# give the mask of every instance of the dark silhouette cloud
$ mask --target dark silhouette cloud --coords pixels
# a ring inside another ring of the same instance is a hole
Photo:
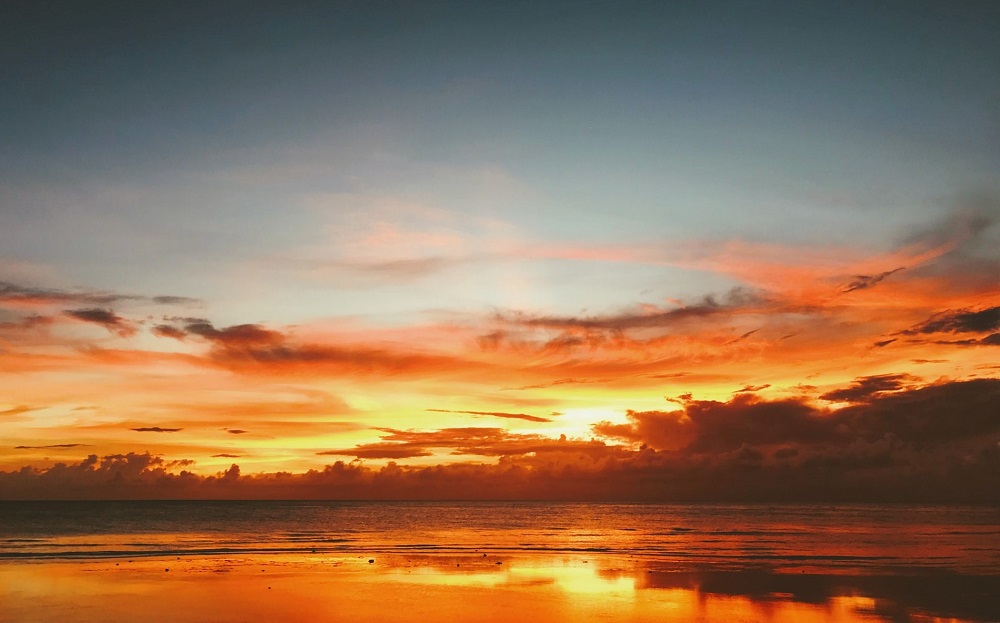
[[[607,455],[617,452],[617,448],[608,446],[600,441],[567,440],[563,435],[558,440],[543,435],[511,433],[501,428],[466,427],[424,431],[381,428],[383,441],[349,448],[319,452],[323,455],[354,456],[360,458],[406,458],[432,455],[434,450],[448,450],[451,454],[498,457],[503,456],[517,456],[558,453],[594,455]]]
[[[941,446],[961,441],[982,442],[1000,452],[1000,409],[995,408],[1000,402],[1000,379],[975,379],[967,381],[946,382],[884,394],[874,393],[868,401],[852,405],[834,412],[832,419],[839,429],[849,431],[853,439],[869,442],[892,439],[921,446]]]
[[[165,428],[157,426],[151,427],[138,427],[129,429],[138,432],[148,432],[163,433],[178,432],[184,429],[182,428]]]
[[[729,345],[737,343],[745,340],[759,331],[761,329],[753,329],[755,330],[748,331],[733,339],[726,342],[725,341],[725,345]]]
[[[733,393],[751,393],[758,392],[771,387],[771,384],[753,385],[748,384],[743,387],[735,392]]]
[[[753,394],[737,394],[727,402],[688,400],[681,409],[669,412],[628,412],[626,424],[601,423],[593,432],[628,445],[510,433],[500,428],[459,428],[425,431],[382,428],[382,441],[324,453],[362,458],[425,457],[438,451],[500,458],[492,465],[465,462],[427,466],[401,466],[391,462],[379,468],[341,461],[307,473],[242,474],[233,468],[210,477],[184,471],[185,462],[169,462],[148,453],[89,457],[78,463],[0,473],[0,499],[92,498],[411,499],[525,499],[635,501],[794,501],[961,502],[1000,503],[1000,409],[1000,379],[976,379],[868,394],[866,399],[836,410],[820,408],[803,399],[765,400]]]
[[[874,275],[856,275],[853,280],[841,292],[847,293],[859,290],[871,288],[879,283],[889,276],[904,269],[904,267],[897,267],[897,268]]]
[[[719,455],[746,447],[774,447],[823,448],[827,456],[842,455],[845,448],[901,442],[921,446],[941,446],[970,440],[985,450],[996,449],[1000,438],[1000,411],[994,406],[1000,398],[1000,379],[984,379],[936,384],[918,388],[906,387],[914,379],[908,375],[884,375],[860,379],[835,400],[850,400],[852,405],[833,411],[818,408],[803,399],[763,400],[753,395],[738,393],[728,402],[690,400],[678,411],[627,412],[628,424],[598,423],[593,428],[598,435],[647,445],[655,449],[679,451],[686,455],[703,454]]]
[[[690,400],[684,403],[684,409],[670,412],[654,411],[643,412],[627,411],[629,424],[598,423],[593,428],[596,434],[646,444],[658,450],[681,450],[692,453],[724,453],[738,450],[745,446],[767,445],[783,443],[814,443],[827,440],[836,435],[823,415],[801,399],[789,399],[770,401],[759,399],[751,393],[738,393],[728,402]]]
[[[184,330],[168,325],[164,325],[160,324],[153,327],[151,331],[153,334],[162,337],[166,337],[181,340],[185,338],[187,334]]]
[[[65,444],[55,444],[34,446],[24,445],[15,446],[15,449],[66,449],[80,447],[88,447],[88,444],[72,443],[67,443]]]
[[[498,314],[496,320],[509,324],[535,328],[622,331],[632,329],[667,327],[689,319],[730,313],[749,308],[762,308],[768,301],[763,295],[741,288],[735,288],[720,299],[711,295],[706,296],[697,303],[671,309],[652,312],[627,312],[611,315],[587,317],[559,316],[534,316],[523,314]]]
[[[905,335],[914,335],[940,333],[986,333],[1000,331],[1000,306],[977,310],[952,310],[943,312],[912,328],[901,332]]]
[[[187,333],[197,335],[224,346],[247,346],[276,344],[283,341],[283,335],[276,331],[270,330],[256,324],[243,324],[217,329],[210,322],[202,321],[187,324],[185,328]]]
[[[56,289],[22,285],[0,280],[0,304],[6,303],[35,306],[48,305],[67,305],[106,306],[124,302],[151,302],[163,305],[186,305],[199,303],[200,299],[178,296],[156,296],[150,297],[138,295],[80,289],[74,290]]]
[[[65,315],[76,319],[85,322],[101,325],[109,331],[123,337],[129,337],[135,334],[137,331],[133,324],[124,318],[107,309],[91,308],[87,309],[65,310]]]
[[[908,374],[885,374],[858,378],[848,387],[831,391],[821,395],[821,399],[831,401],[854,402],[869,400],[875,394],[900,390],[912,385],[920,379]]]
[[[240,458],[242,455],[226,453],[218,453],[220,454],[215,454],[211,455],[213,459],[214,458]]]
[[[75,304],[90,305],[108,305],[127,300],[134,300],[140,297],[114,293],[98,292],[82,290],[72,291],[25,286],[4,281],[0,281],[0,302],[33,305]]]
[[[431,456],[433,453],[429,450],[402,444],[388,443],[372,443],[357,446],[353,448],[318,452],[317,455],[326,456],[354,456],[360,459],[401,459]]]
[[[466,372],[481,366],[474,362],[456,357],[365,346],[329,345],[297,342],[288,334],[256,324],[242,324],[217,329],[209,320],[195,318],[175,318],[167,320],[176,323],[171,325],[159,325],[153,330],[160,335],[181,339],[192,336],[208,341],[212,346],[206,361],[237,372],[250,373],[296,373],[314,375],[335,372],[398,374],[415,374],[441,372]]]
[[[988,345],[995,346],[1000,345],[1000,331],[989,335],[979,340],[979,343],[983,345]]]

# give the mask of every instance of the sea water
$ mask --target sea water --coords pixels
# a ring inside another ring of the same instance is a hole
[[[868,505],[668,505],[513,502],[149,501],[93,502],[0,502],[0,559],[103,557],[240,553],[466,553],[470,552],[597,553],[632,556],[663,564],[692,568],[790,568],[868,572],[918,569],[1000,575],[1000,507],[981,506]]]
[[[341,620],[345,608],[355,608],[361,620],[378,613],[382,620],[509,620],[506,611],[516,603],[521,616],[558,621],[800,621],[1000,621],[1000,508],[982,506],[888,505],[672,505],[506,502],[124,501],[116,502],[0,502],[0,621],[108,621],[141,615],[156,621]],[[410,603],[402,609],[387,602]]]

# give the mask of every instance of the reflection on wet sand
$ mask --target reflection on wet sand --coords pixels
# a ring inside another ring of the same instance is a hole
[[[260,556],[241,558],[181,557],[62,562],[0,564],[0,620],[24,622],[81,621],[219,622],[260,620],[288,622],[322,621],[637,621],[762,622],[981,621],[1000,620],[1000,608],[995,597],[1000,586],[996,577],[947,574],[857,576],[781,573],[753,570],[729,572],[649,568],[634,560],[609,557],[517,556],[380,556],[344,557]]]

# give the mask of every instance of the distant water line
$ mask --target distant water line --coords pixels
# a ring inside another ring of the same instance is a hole
[[[715,569],[798,569],[860,573],[897,572],[902,569],[1000,575],[1000,508],[983,506],[960,507],[913,505],[656,505],[515,502],[285,502],[125,501],[121,502],[4,502],[0,508],[0,561],[165,556],[225,556],[267,554],[336,555],[375,554],[597,554],[636,558],[670,568]]]

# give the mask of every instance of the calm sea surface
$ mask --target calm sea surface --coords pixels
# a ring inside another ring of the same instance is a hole
[[[813,572],[881,573],[931,571],[1000,576],[1000,508],[892,505],[649,505],[481,502],[153,502],[0,502],[0,560],[104,558],[171,555],[226,555],[267,553],[370,554],[560,553],[628,556],[676,569],[806,569]]]

